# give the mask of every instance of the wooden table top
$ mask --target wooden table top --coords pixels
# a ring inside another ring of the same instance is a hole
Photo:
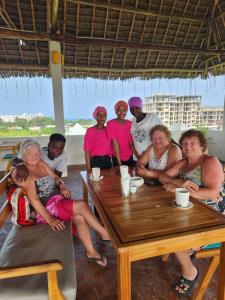
[[[94,194],[104,210],[106,215],[119,238],[121,243],[137,242],[141,240],[148,240],[152,238],[166,236],[198,230],[205,231],[209,228],[225,226],[225,216],[221,215],[211,208],[194,199],[191,200],[194,205],[192,209],[183,210],[173,207],[172,202],[174,199],[174,194],[163,190],[161,186],[149,187],[145,185],[139,188],[135,194],[131,194],[126,198],[122,196],[121,191],[119,171],[115,169],[102,171],[103,178],[100,182],[95,182],[87,178],[86,172],[81,172],[81,176],[86,180],[89,190],[93,190]]]

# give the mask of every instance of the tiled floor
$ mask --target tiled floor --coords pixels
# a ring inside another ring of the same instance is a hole
[[[75,253],[76,259],[77,281],[78,288],[76,300],[117,300],[117,277],[116,254],[110,242],[102,242],[96,234],[92,232],[93,241],[97,249],[102,253],[107,256],[109,263],[107,268],[103,269],[91,263],[86,260],[86,254],[84,249],[78,238],[74,238]],[[175,295],[171,287],[171,285],[179,278],[179,267],[173,255],[171,255],[166,263],[162,262],[160,257],[157,257],[136,262],[132,264],[132,300],[170,300],[181,299]],[[82,192],[81,181],[79,173],[82,167],[69,167],[68,177],[64,180],[71,190],[74,198],[82,198]],[[203,300],[216,300],[217,274],[215,274],[211,283]],[[206,259],[199,259],[195,262],[201,272],[207,264],[208,260]],[[11,225],[7,224],[6,228],[0,232],[0,246],[1,246],[8,230]],[[190,299],[190,297],[183,297],[183,299]]]

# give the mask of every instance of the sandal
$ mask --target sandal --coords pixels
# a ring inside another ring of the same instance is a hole
[[[199,275],[199,272],[197,268],[197,273],[196,277],[192,280],[189,280],[182,276],[181,276],[179,281],[176,285],[175,283],[174,289],[175,293],[179,295],[190,295],[195,285]]]
[[[88,261],[89,261],[98,265],[103,268],[104,268],[106,267],[108,262],[105,256],[101,255],[100,258],[92,257],[87,256]]]

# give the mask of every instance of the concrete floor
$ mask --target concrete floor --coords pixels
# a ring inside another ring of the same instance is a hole
[[[103,269],[87,261],[85,251],[83,246],[77,237],[74,238],[77,278],[77,284],[78,288],[77,293],[77,300],[117,300],[117,265],[115,252],[110,242],[102,242],[96,234],[92,232],[93,241],[97,249],[107,257],[109,262],[107,268]],[[161,257],[157,257],[136,262],[132,264],[132,300],[171,300],[180,299],[182,298],[175,295],[171,286],[179,278],[180,270],[178,265],[173,255],[171,255],[166,263],[161,262]],[[70,166],[68,172],[68,177],[64,180],[72,192],[72,194],[75,199],[82,198],[82,190],[81,181],[79,173],[85,167],[81,166]],[[216,300],[217,280],[217,274],[215,274],[211,282],[203,299],[206,300]],[[207,259],[199,259],[194,261],[201,273],[206,266],[208,261]],[[6,236],[6,235],[10,228],[9,222],[0,233],[0,248]],[[189,297],[181,297],[184,299],[192,299]]]

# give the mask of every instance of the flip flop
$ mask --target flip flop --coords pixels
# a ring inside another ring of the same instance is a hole
[[[91,257],[87,256],[88,261],[92,262],[92,263],[96,264],[101,267],[104,268],[106,267],[108,262],[106,258],[106,256],[105,258],[102,254],[100,257],[101,258]]]
[[[102,239],[101,237],[101,241],[104,242],[111,242],[111,240],[109,239]]]
[[[174,290],[177,295],[186,296],[184,295],[189,295],[191,294],[194,287],[198,278],[199,274],[199,270],[197,268],[197,274],[195,278],[193,280],[189,280],[182,276],[181,276],[179,281],[178,283],[174,285]],[[178,289],[175,288],[178,287]]]

